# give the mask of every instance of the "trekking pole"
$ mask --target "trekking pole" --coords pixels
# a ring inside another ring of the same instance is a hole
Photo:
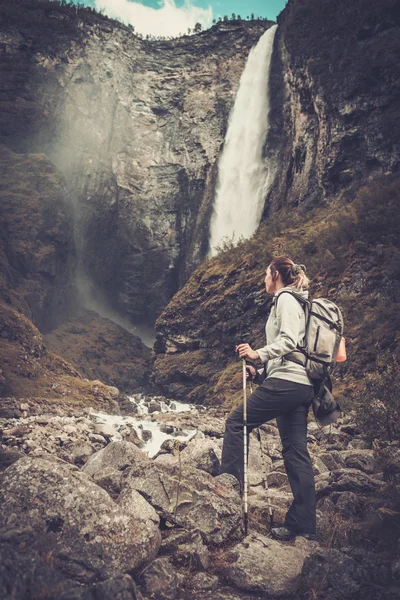
[[[246,365],[246,360],[244,357],[242,360],[243,392],[243,424],[244,446],[244,488],[243,492],[244,508],[244,531],[246,537],[248,533],[248,482],[247,478],[248,474],[247,453],[247,388]]]
[[[273,525],[273,512],[272,508],[270,495],[266,469],[263,451],[262,446],[261,432],[260,428],[257,428],[257,435],[259,443],[261,455],[262,465],[262,469],[264,477],[264,488],[266,492],[267,496],[268,509],[271,529]]]
[[[259,443],[261,456],[263,477],[264,489],[266,490],[267,496],[268,509],[270,521],[270,526],[272,529],[273,523],[273,513],[269,489],[267,477],[267,473],[266,469],[265,462],[262,445],[261,433],[261,429],[257,427],[257,436]],[[249,381],[250,393],[252,394],[253,391],[252,388],[251,378]]]

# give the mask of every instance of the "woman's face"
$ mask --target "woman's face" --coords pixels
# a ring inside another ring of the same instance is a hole
[[[276,281],[273,281],[273,280],[270,267],[269,265],[266,271],[266,273],[264,283],[265,281],[265,286],[267,293],[273,294],[276,290]]]

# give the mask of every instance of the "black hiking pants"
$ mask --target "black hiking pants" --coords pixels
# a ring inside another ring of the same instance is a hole
[[[286,515],[284,525],[295,533],[316,533],[316,507],[314,478],[310,456],[307,447],[307,414],[313,395],[313,387],[277,378],[268,378],[247,398],[247,427],[248,435],[253,429],[276,417],[282,444],[282,452],[285,466],[294,499]],[[244,476],[243,404],[232,411],[227,419],[223,445],[220,473],[228,473],[234,475],[239,481],[243,490]]]

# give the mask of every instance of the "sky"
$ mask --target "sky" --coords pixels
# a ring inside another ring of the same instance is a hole
[[[204,29],[213,25],[213,19],[226,15],[230,17],[234,13],[244,18],[254,13],[255,17],[260,16],[274,21],[286,4],[286,0],[170,0],[144,0],[140,1],[122,0],[73,0],[74,3],[93,7],[112,18],[121,20],[126,24],[132,24],[136,31],[144,35],[166,36],[176,36],[180,34],[187,33],[189,29],[193,30],[195,24],[200,23]]]

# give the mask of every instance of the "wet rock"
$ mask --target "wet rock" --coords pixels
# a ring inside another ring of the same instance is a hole
[[[160,431],[168,435],[170,435],[174,434],[175,429],[173,425],[164,423],[160,425]]]
[[[148,430],[143,430],[141,435],[144,442],[146,442],[152,439],[152,432]]]
[[[229,582],[242,590],[254,592],[260,592],[274,598],[293,594],[297,588],[304,561],[313,551],[316,542],[309,542],[303,538],[296,538],[293,546],[287,545],[258,534],[248,536],[240,543],[232,547],[220,556],[218,560],[217,571]]]
[[[147,404],[148,408],[148,412],[151,414],[152,413],[161,411],[161,404],[158,402],[154,400],[152,400]]]
[[[29,525],[33,531],[33,538],[29,548],[41,554],[50,552],[55,566],[69,578],[82,583],[90,583],[95,578],[103,579],[141,567],[156,555],[160,542],[160,536],[153,523],[138,520],[126,513],[112,501],[108,494],[75,467],[54,457],[44,458],[25,457],[9,467],[1,479],[0,498],[2,509],[0,517],[0,528]]]
[[[174,600],[177,594],[178,578],[176,571],[167,558],[156,558],[153,562],[144,569],[139,578],[138,582],[144,594],[145,594],[156,600]]]
[[[358,596],[363,578],[361,569],[355,560],[335,549],[317,548],[310,556],[305,559],[302,574],[301,588],[305,590],[316,589],[320,595],[325,595],[334,600],[352,600]]]

